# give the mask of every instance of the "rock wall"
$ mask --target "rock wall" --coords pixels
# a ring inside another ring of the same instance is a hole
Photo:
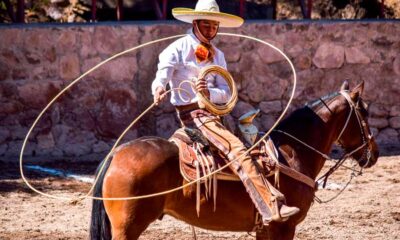
[[[364,100],[369,103],[370,123],[377,140],[382,146],[387,145],[399,146],[400,122],[400,22],[251,22],[234,32],[251,35],[270,42],[283,50],[293,61],[298,74],[298,85],[292,110],[309,101],[338,90],[344,79],[349,79],[352,86],[363,80],[365,84]],[[89,25],[0,26],[0,160],[13,160],[17,158],[24,137],[34,120],[50,99],[71,82],[92,67],[114,54],[154,39],[184,33],[189,25],[170,23],[123,24],[114,23]],[[32,133],[25,152],[26,157],[37,157],[42,160],[71,158],[76,160],[91,159],[105,155],[124,128],[151,103],[150,85],[155,75],[158,55],[170,41],[152,45],[144,49],[127,54],[113,60],[86,76],[56,101],[45,113]],[[214,41],[225,54],[228,66],[239,88],[240,100],[231,115],[225,119],[235,128],[234,121],[243,113],[250,109],[259,108],[262,112],[255,122],[262,131],[271,126],[286,104],[292,87],[291,72],[283,58],[273,50],[253,41],[232,37],[220,36]],[[170,136],[179,125],[173,107],[168,103],[164,103],[144,117],[126,136],[123,142],[145,135]]]

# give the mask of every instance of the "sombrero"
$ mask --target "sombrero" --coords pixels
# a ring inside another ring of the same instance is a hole
[[[172,9],[172,13],[175,18],[179,20],[184,22],[191,23],[195,20],[209,20],[218,21],[220,27],[231,28],[240,27],[244,21],[241,17],[230,14],[224,13],[219,11],[219,7],[215,0],[198,0],[195,9],[187,8],[176,8]]]

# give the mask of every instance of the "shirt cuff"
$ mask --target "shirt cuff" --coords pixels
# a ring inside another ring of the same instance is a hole
[[[226,91],[221,89],[215,88],[209,88],[210,96],[210,101],[214,103],[220,104],[224,104],[225,103],[229,100],[230,96],[230,94]]]
[[[155,81],[157,80],[153,81],[151,88],[152,90],[152,94],[155,95],[155,92],[158,87],[163,87],[161,88],[165,89],[165,86],[159,81]]]

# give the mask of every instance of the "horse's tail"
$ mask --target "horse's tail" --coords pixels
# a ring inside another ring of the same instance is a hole
[[[105,210],[105,208],[102,200],[93,200],[91,217],[90,230],[90,240],[111,240],[111,231],[110,222]],[[104,166],[103,170],[99,176],[96,184],[93,191],[93,196],[102,197],[102,189],[104,177],[106,171],[109,167],[111,161],[107,161],[105,166]],[[96,176],[98,175],[100,168],[105,160],[103,160],[100,164],[96,171]]]

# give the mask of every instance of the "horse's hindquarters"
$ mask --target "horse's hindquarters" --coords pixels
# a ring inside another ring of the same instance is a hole
[[[103,196],[106,198],[124,198],[145,195],[160,192],[177,187],[180,176],[178,166],[177,151],[175,146],[164,139],[156,138],[145,138],[136,140],[120,147],[114,155],[111,164],[104,177],[103,190]],[[161,194],[161,196],[136,200],[123,200],[103,201],[106,211],[111,223],[113,239],[137,239],[146,228],[152,222],[162,215],[166,196]]]

